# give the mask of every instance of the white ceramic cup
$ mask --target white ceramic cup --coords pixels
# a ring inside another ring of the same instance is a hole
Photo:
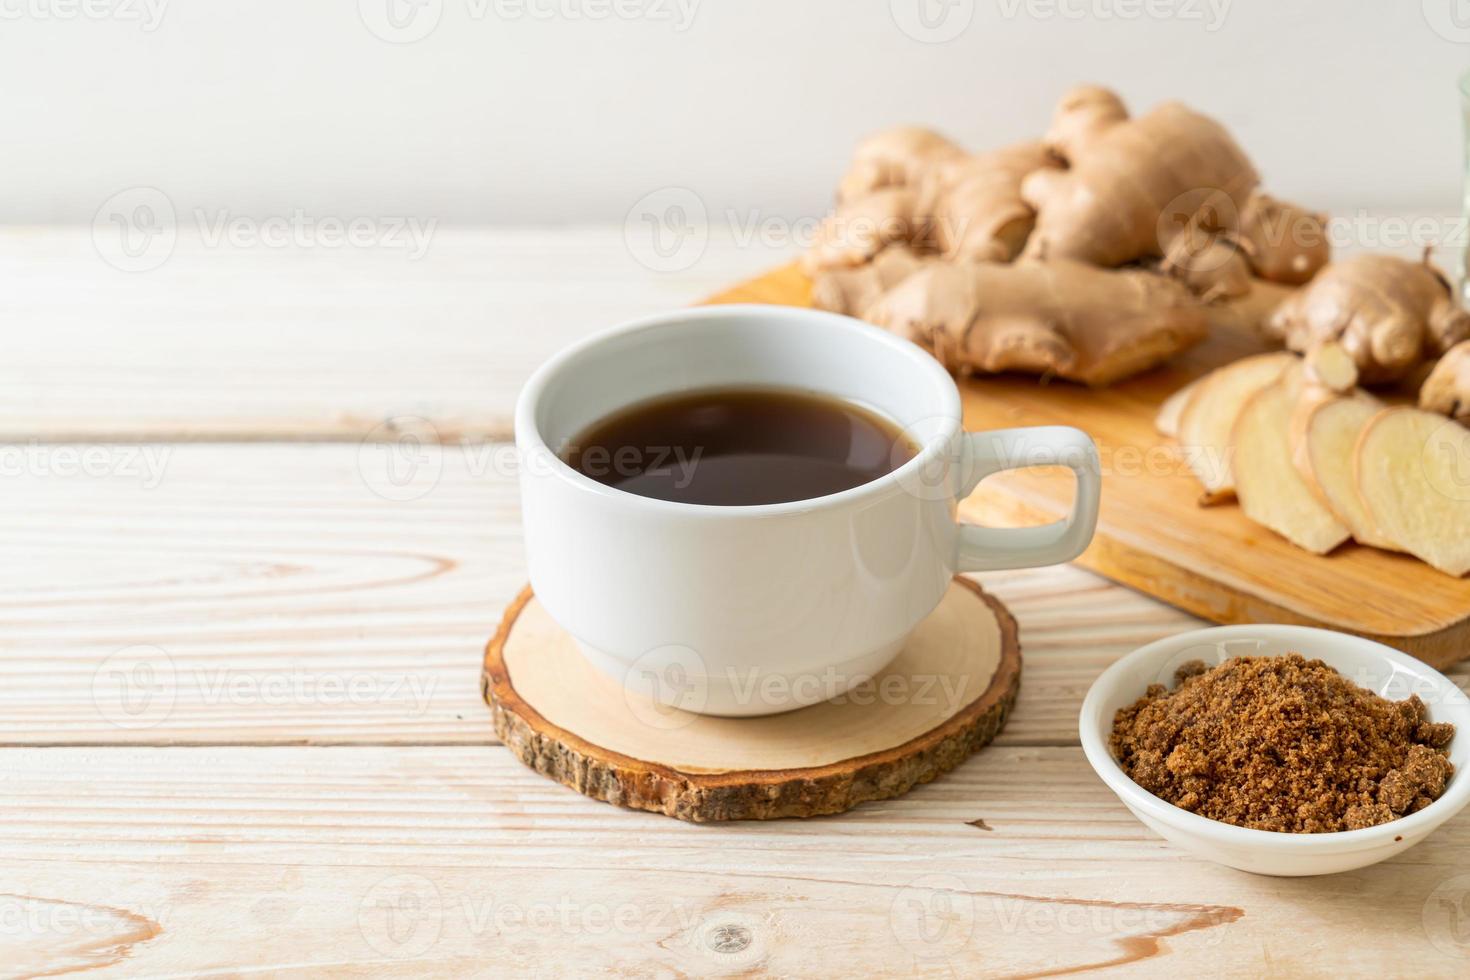
[[[710,714],[744,716],[775,713],[837,696],[883,669],[914,628],[937,606],[955,572],[1028,567],[1069,561],[1086,548],[1096,524],[1100,478],[1096,446],[1080,429],[1054,426],[965,434],[958,388],[938,363],[915,345],[852,318],[789,307],[734,305],[690,309],[647,318],[592,337],[557,354],[535,373],[521,393],[514,418],[530,583],[545,609],[600,669],[662,704]],[[749,506],[695,505],[642,497],[601,484],[566,465],[558,455],[588,426],[615,411],[659,395],[723,386],[774,386],[830,395],[866,406],[897,424],[920,450],[917,456],[876,481],[811,500]],[[1042,527],[1003,529],[958,524],[956,506],[986,475],[1005,469],[1037,465],[1067,465],[1077,476],[1071,516]]]

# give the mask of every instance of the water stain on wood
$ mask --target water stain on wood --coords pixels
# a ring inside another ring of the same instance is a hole
[[[1013,974],[1010,980],[1027,980],[1085,972],[1132,964],[1151,958],[1167,951],[1166,938],[1200,930],[1226,925],[1242,918],[1245,913],[1240,907],[1181,903],[1139,903],[1067,898],[1050,898],[978,891],[975,895],[987,895],[997,898],[1096,909],[1101,915],[1114,914],[1125,917],[1135,914],[1161,913],[1180,916],[1176,921],[1135,935],[1114,936],[1111,941],[1121,948],[1122,954],[1111,959],[1074,965],[1061,965],[1037,971]]]
[[[92,970],[116,965],[128,957],[136,945],[150,941],[163,933],[160,924],[147,916],[125,909],[98,904],[79,903],[19,894],[0,893],[0,905],[16,906],[18,919],[24,926],[24,933],[14,945],[0,939],[0,956],[8,976],[43,977]]]

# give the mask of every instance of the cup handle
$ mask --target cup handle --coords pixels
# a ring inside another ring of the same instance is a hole
[[[1080,429],[1066,426],[1039,426],[965,434],[966,475],[958,497],[963,500],[986,476],[1005,470],[1048,465],[1064,465],[1075,473],[1076,489],[1069,517],[1040,527],[996,528],[966,524],[959,526],[957,569],[962,572],[1033,567],[1067,562],[1083,552],[1093,536],[1098,514],[1101,478],[1098,451],[1092,439]]]

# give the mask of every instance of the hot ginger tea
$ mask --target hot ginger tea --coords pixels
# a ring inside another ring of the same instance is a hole
[[[569,465],[602,484],[642,496],[682,503],[728,506],[769,504],[817,498],[863,485],[892,472],[917,455],[918,447],[896,424],[872,411],[841,399],[790,388],[708,388],[661,397],[629,406],[591,425],[572,440],[562,456]]]

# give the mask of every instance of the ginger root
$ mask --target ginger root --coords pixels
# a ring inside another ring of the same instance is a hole
[[[865,318],[925,347],[952,371],[993,373],[1012,371],[1064,378],[1101,386],[1155,365],[1204,338],[1209,327],[1205,310],[1182,284],[1144,270],[1107,270],[1076,262],[1059,261],[991,264],[933,263],[908,276],[868,310]]]
[[[1259,278],[1251,278],[1249,291],[1240,296],[1229,296],[1210,301],[1207,306],[1212,328],[1258,338],[1266,332],[1264,324],[1284,300],[1295,292],[1295,288]]]
[[[1255,281],[1244,252],[1225,236],[1205,236],[1202,240],[1198,234],[1177,234],[1170,243],[1160,265],[1160,271],[1179,279],[1207,303],[1240,299],[1251,292]]]
[[[1240,217],[1237,236],[1255,275],[1276,282],[1297,285],[1310,281],[1330,260],[1330,245],[1326,231],[1327,217],[1258,192],[1249,199]]]
[[[1033,227],[1036,214],[1020,195],[1021,182],[1030,174],[1057,165],[1055,160],[1041,141],[1031,141],[945,163],[936,174],[939,187],[934,206],[936,240],[942,255],[952,260],[1008,262],[1020,253]]]
[[[1117,94],[1096,86],[1082,86],[1070,92],[1061,100],[1045,142],[1070,165],[1066,171],[1041,170],[1024,179],[1021,196],[1037,211],[1036,225],[1023,254],[1029,258],[1077,260],[1107,267],[1169,254],[1176,235],[1233,231],[1259,177],[1244,153],[1220,124],[1177,103],[1165,103],[1141,118],[1130,118]]]
[[[1021,179],[1036,169],[1057,164],[1044,145],[1034,141],[972,156],[937,134],[922,129],[904,128],[878,134],[861,143],[851,169],[840,185],[838,207],[821,223],[812,247],[803,257],[804,268],[811,276],[828,269],[858,266],[867,263],[892,244],[902,244],[920,252],[937,252],[950,259],[970,261],[1008,261],[1018,254],[1031,230],[1035,215],[1020,197]]]
[[[926,184],[942,163],[963,158],[966,152],[942,135],[922,127],[904,126],[881,131],[859,142],[848,171],[840,181],[836,209],[820,224],[813,245],[802,258],[803,269],[813,275],[824,269],[862,266],[894,242],[913,243],[931,237],[925,211],[928,205]]]
[[[1267,337],[1281,341],[1290,349],[1306,354],[1329,342],[1339,342],[1353,359],[1362,382],[1369,384],[1402,380],[1421,364],[1439,357],[1455,344],[1470,337],[1470,317],[1459,306],[1445,277],[1428,262],[1417,263],[1389,256],[1365,254],[1329,264],[1312,281],[1280,305],[1265,324]]]
[[[1419,391],[1419,405],[1421,409],[1444,415],[1470,427],[1470,341],[1462,341],[1445,353],[1425,380]]]
[[[932,239],[931,228],[918,188],[906,186],[886,186],[864,196],[842,203],[820,223],[811,247],[802,256],[801,263],[804,271],[812,277],[825,270],[861,267],[893,244],[912,245]]]
[[[963,159],[966,155],[964,150],[939,133],[917,126],[900,126],[878,132],[862,140],[856,148],[848,172],[841,180],[838,191],[839,202],[856,200],[888,186],[913,187],[918,185],[925,174],[943,162]]]
[[[1045,138],[972,155],[933,130],[903,126],[872,135],[859,144],[832,213],[823,221],[801,264],[814,281],[813,300],[819,307],[859,316],[919,338],[957,370],[1022,370],[1103,384],[1151,366],[1199,339],[1198,323],[1268,333],[1262,322],[1294,287],[1326,262],[1324,218],[1256,192],[1259,177],[1223,126],[1174,102],[1133,120],[1115,92],[1083,85],[1063,97]],[[1026,267],[1014,274],[938,270],[934,266],[1012,263],[1020,255]],[[1114,297],[1121,313],[1108,325],[1100,311]],[[1125,265],[1139,267],[1111,276],[1098,274]],[[1056,262],[1054,275],[1039,267]]]
[[[850,268],[836,268],[819,271],[813,278],[812,303],[819,309],[860,317],[887,291],[926,265],[939,261],[936,257],[920,255],[904,244],[895,244],[887,247],[866,265]]]

